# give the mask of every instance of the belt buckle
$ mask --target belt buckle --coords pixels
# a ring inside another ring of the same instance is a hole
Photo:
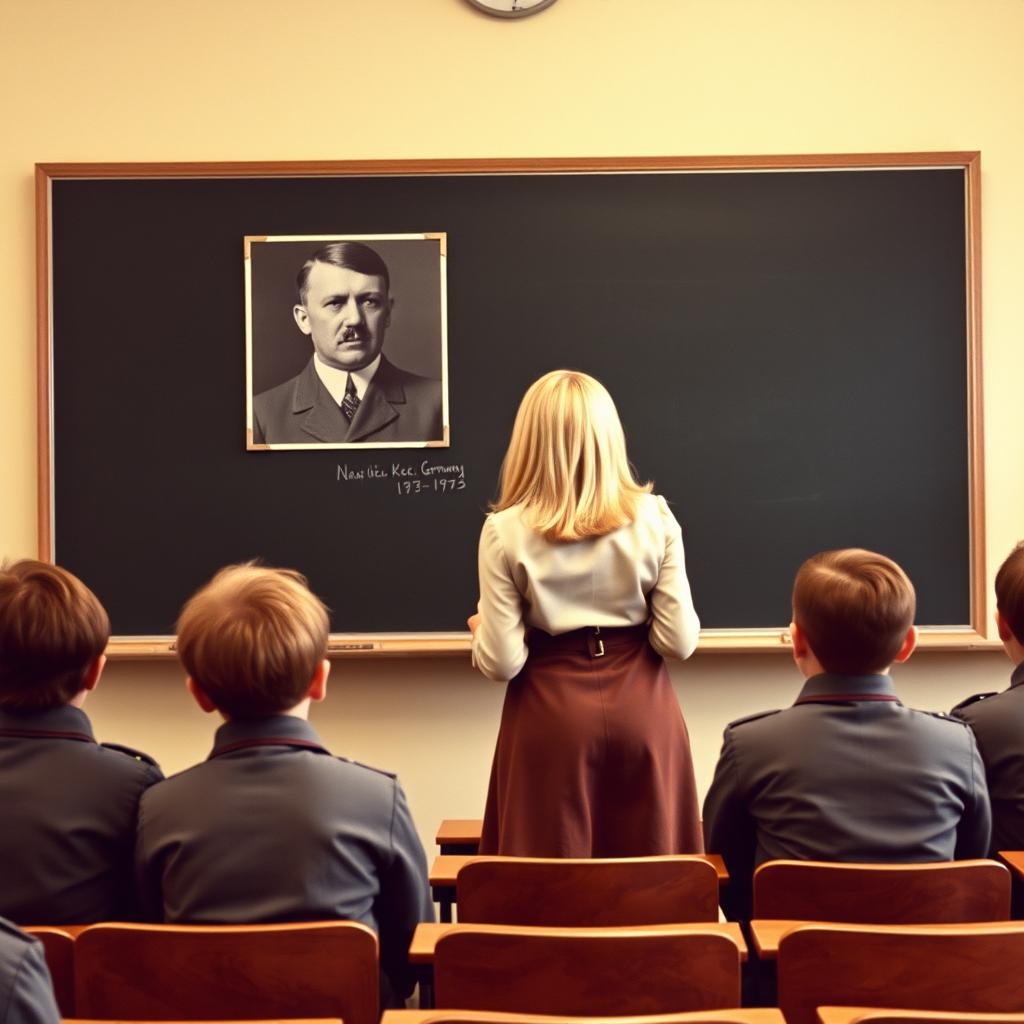
[[[595,647],[592,657],[601,657],[605,655],[605,651],[603,642],[600,637],[600,627],[594,627],[594,632],[593,639]]]

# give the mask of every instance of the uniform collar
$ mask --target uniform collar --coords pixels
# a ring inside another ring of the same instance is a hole
[[[832,703],[859,701],[878,701],[899,702],[892,679],[887,675],[877,674],[853,676],[823,673],[807,679],[797,698],[796,704],[817,702]]]
[[[20,713],[0,708],[0,730],[10,735],[16,734],[46,738],[59,739],[63,738],[91,742],[95,740],[90,720],[83,710],[69,705],[63,705],[49,709]]]
[[[1014,670],[1011,676],[1011,688],[1017,686],[1024,684],[1024,661],[1014,669]]]
[[[266,746],[293,746],[328,753],[319,736],[307,721],[292,715],[282,714],[255,719],[244,719],[225,722],[216,732],[214,746],[209,756],[214,757],[242,749]]]

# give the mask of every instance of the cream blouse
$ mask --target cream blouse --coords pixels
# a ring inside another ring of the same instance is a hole
[[[473,663],[487,678],[510,681],[520,670],[528,657],[524,631],[532,625],[554,635],[589,626],[631,626],[650,621],[649,643],[662,655],[687,658],[696,647],[700,627],[686,575],[680,527],[662,496],[642,495],[635,521],[600,537],[571,542],[550,542],[525,523],[520,508],[515,506],[487,516],[479,543],[480,624],[472,640]]]

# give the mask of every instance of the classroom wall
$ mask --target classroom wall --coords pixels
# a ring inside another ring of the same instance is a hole
[[[981,150],[983,155],[983,273],[988,575],[1024,530],[1024,440],[1015,388],[1024,373],[1020,325],[1024,227],[1024,76],[1018,64],[1024,25],[1023,0],[558,0],[549,11],[519,23],[486,18],[459,0],[310,0],[300,5],[264,0],[87,0],[0,0],[0,221],[5,227],[0,256],[0,554],[22,556],[36,553],[33,163],[67,161],[264,160]],[[400,772],[425,838],[441,817],[479,815],[503,689],[474,675],[465,658],[338,662],[327,701],[313,718],[334,750]],[[190,707],[172,663],[118,663],[89,703],[100,737],[140,745],[174,771],[205,755],[213,722]],[[733,717],[790,701],[799,682],[785,656],[700,654],[672,671],[692,733],[700,788],[709,782],[723,726]],[[1000,653],[921,654],[896,674],[907,703],[943,709],[970,692],[1004,686],[1008,667]],[[154,282],[152,315],[176,299]]]

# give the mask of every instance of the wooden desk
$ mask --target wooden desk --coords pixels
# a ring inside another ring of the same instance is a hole
[[[750,931],[754,949],[760,958],[766,960],[777,960],[780,941],[785,934],[794,929],[803,926],[826,925],[836,927],[847,927],[860,930],[870,930],[873,926],[869,924],[848,924],[840,922],[771,919],[755,919],[750,922]],[[907,924],[893,925],[878,924],[879,928],[893,928],[949,930],[968,928],[983,928],[987,930],[1004,930],[1010,932],[1018,932],[1024,929],[1024,922],[1014,921],[1001,921],[990,923]]]
[[[524,930],[517,926],[493,925],[460,925],[456,923],[419,923],[410,944],[408,958],[410,963],[431,969],[436,945],[441,936],[460,927],[484,927],[488,930],[513,933]],[[735,922],[698,922],[668,925],[656,925],[634,928],[624,928],[623,931],[672,931],[677,930],[701,932],[713,932],[726,935],[733,939],[739,947],[742,961],[747,960],[747,947],[739,924]],[[606,927],[594,931],[609,931]]]
[[[998,857],[1006,863],[1010,869],[1015,879],[1019,882],[1024,882],[1024,851],[998,851]]]
[[[470,855],[478,852],[482,825],[482,819],[443,819],[436,835],[436,841],[442,855],[449,854],[457,854]]]
[[[965,1017],[975,1020],[1017,1022],[1024,1021],[1024,1013],[992,1013],[985,1011],[950,1011],[916,1010],[847,1006],[818,1006],[816,1015],[821,1024],[850,1024],[866,1014],[883,1015],[888,1019],[898,1020],[904,1018],[918,1021],[925,1017],[930,1021],[963,1021]],[[437,1013],[441,1011],[431,1011]]]
[[[459,869],[472,855],[455,855],[442,853],[435,858],[431,866],[429,877],[433,898],[439,905],[439,915],[442,923],[450,923],[452,919],[452,908],[456,899],[456,877]],[[716,854],[705,854],[700,857],[712,864],[718,876],[719,886],[728,884],[729,876],[722,857]]]
[[[677,1014],[614,1018],[579,1018],[579,1022],[597,1021],[642,1024],[660,1024],[665,1021],[674,1024],[682,1024],[688,1019],[703,1022],[721,1021],[727,1024],[785,1024],[785,1020],[778,1008],[737,1008],[720,1010],[703,1010]],[[425,1009],[384,1010],[381,1024],[429,1024],[433,1020],[474,1020],[483,1019],[494,1022],[506,1021],[510,1024],[528,1020],[536,1024],[565,1024],[568,1018],[564,1016],[550,1016],[492,1012],[476,1012],[464,1010]]]

